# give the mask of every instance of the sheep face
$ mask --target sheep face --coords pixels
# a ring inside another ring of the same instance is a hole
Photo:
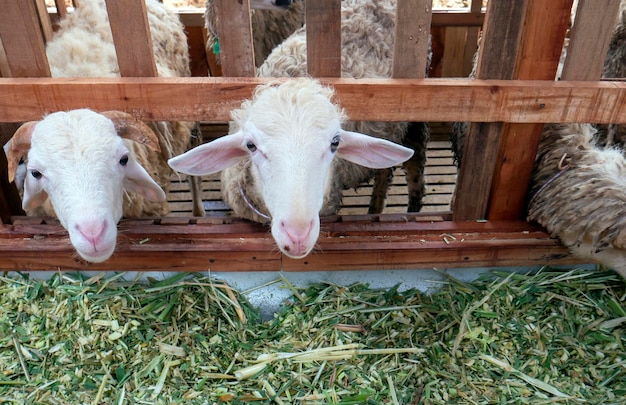
[[[261,86],[257,91],[253,100],[244,102],[241,109],[233,112],[235,132],[210,143],[202,145],[169,161],[171,167],[186,174],[203,175],[226,169],[221,181],[233,178],[240,167],[232,167],[243,159],[247,160],[251,179],[250,183],[240,185],[244,192],[260,197],[262,205],[271,219],[271,232],[280,250],[289,257],[302,258],[312,250],[319,236],[320,223],[319,214],[329,189],[333,171],[333,161],[339,157],[372,168],[388,167],[402,162],[412,155],[412,150],[382,139],[343,130],[340,125],[344,119],[343,112],[331,102],[332,91],[309,79],[294,79],[277,86]],[[228,201],[235,212],[239,214],[237,204]]]
[[[149,199],[159,201],[165,198],[164,192],[135,160],[117,131],[113,121],[102,115],[89,110],[53,113],[37,123],[29,126],[30,148],[27,155],[26,174],[24,183],[23,208],[28,211],[36,209],[49,199],[60,222],[68,231],[71,243],[82,258],[91,262],[101,262],[109,258],[115,249],[117,232],[116,225],[122,216],[123,190],[140,193]],[[11,142],[19,142],[17,132]]]

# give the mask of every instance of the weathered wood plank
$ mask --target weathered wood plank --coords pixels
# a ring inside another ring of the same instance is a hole
[[[410,217],[406,215],[338,217],[327,218],[323,221],[318,250],[300,261],[281,257],[266,227],[236,220],[232,224],[180,225],[181,219],[171,218],[173,225],[152,225],[145,221],[122,221],[123,237],[119,238],[116,252],[107,262],[100,264],[88,264],[78,261],[65,232],[61,227],[48,225],[0,226],[0,266],[4,269],[37,270],[127,270],[242,271],[277,271],[281,269],[290,271],[380,269],[438,268],[480,266],[492,266],[573,263],[577,261],[568,255],[567,250],[536,227],[523,222],[480,223],[472,222],[431,221],[429,216]]]
[[[432,26],[470,26],[479,27],[483,25],[484,17],[484,13],[478,12],[469,12],[454,10],[433,10]],[[205,23],[203,13],[203,11],[191,10],[186,10],[177,10],[183,24],[187,27],[203,27]]]
[[[396,20],[394,40],[392,77],[397,78],[424,78],[426,73],[428,50],[432,11],[432,0],[398,0],[397,5]]]
[[[249,1],[214,0],[214,10],[216,14],[215,23],[215,29],[219,38],[221,71],[224,76],[230,76],[251,77],[255,76],[255,63],[252,36],[252,29],[250,15]]]
[[[562,73],[561,80],[596,80],[600,79],[603,68],[605,57],[607,53],[614,25],[610,19],[618,14],[620,0],[579,0],[574,24],[571,30],[570,38]]]
[[[45,53],[43,35],[40,27],[35,4],[32,0],[26,1],[0,0],[0,39],[3,45],[10,71],[10,77],[50,77],[50,70]]]
[[[626,123],[626,82],[524,81],[454,79],[371,79],[325,78],[320,81],[335,88],[338,100],[350,118],[356,120],[412,121],[533,122],[575,122]],[[251,95],[256,86],[269,80],[289,80],[260,78],[82,78],[68,79],[32,78],[26,79],[0,78],[0,122],[19,122],[37,119],[50,112],[87,107],[100,111],[119,109],[132,113],[143,120],[185,120],[213,122],[227,122],[230,118],[230,111]]]
[[[307,72],[310,76],[317,77],[339,77],[341,74],[341,1],[335,0],[318,0],[314,1],[307,1],[305,5],[306,15],[307,57]]]
[[[494,175],[487,217],[491,219],[522,219],[526,202],[527,189],[532,173],[536,153],[544,124],[513,123],[504,126]],[[517,61],[519,68],[518,78],[524,80],[554,80],[558,66],[562,48],[569,23],[573,0],[552,0],[548,3],[538,0],[531,0],[529,5],[526,17],[526,24]],[[570,102],[564,101],[563,106],[568,107]]]
[[[120,0],[116,1],[107,1],[106,5],[119,66],[121,77],[157,77],[157,71],[153,52],[152,39],[148,22],[146,5],[144,0]]]
[[[44,40],[46,43],[52,38],[53,32],[51,21],[50,17],[47,11],[45,0],[34,0],[38,18],[40,23],[40,26]]]
[[[67,14],[67,8],[64,0],[55,0],[54,3],[55,3],[56,11],[58,18],[64,18]]]
[[[464,147],[462,164],[460,170],[457,187],[457,194],[454,207],[454,219],[459,220],[468,220],[482,218],[486,215],[497,154],[499,147],[502,124],[497,122],[489,124],[473,122],[468,127]],[[489,2],[482,41],[479,51],[476,73],[476,79],[512,79],[515,71],[515,57],[519,46],[526,8],[528,0],[518,0],[511,2]]]

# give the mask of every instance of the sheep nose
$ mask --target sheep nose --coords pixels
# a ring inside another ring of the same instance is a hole
[[[94,248],[95,251],[98,251],[98,246],[101,242],[107,228],[107,221],[96,220],[94,221],[87,221],[76,225],[76,230],[88,241],[89,241]]]
[[[291,223],[286,223],[285,221],[281,221],[281,226],[291,243],[291,244],[284,247],[284,250],[295,256],[302,255],[308,251],[308,244],[306,243],[309,237],[313,227],[313,221],[309,221],[308,223],[297,222]]]

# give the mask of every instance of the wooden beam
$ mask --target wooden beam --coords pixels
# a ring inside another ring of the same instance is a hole
[[[626,82],[616,81],[599,82],[445,79],[370,79],[326,78],[320,81],[335,88],[337,99],[350,119],[381,121],[452,121],[525,123],[567,122],[626,123]],[[39,119],[45,114],[55,111],[89,107],[99,111],[118,109],[130,112],[145,120],[186,120],[214,122],[227,122],[230,118],[230,111],[251,95],[257,86],[270,80],[290,80],[266,78],[160,78],[0,78],[0,122],[20,122]]]
[[[462,160],[457,185],[456,196],[453,211],[455,220],[468,220],[484,218],[486,214],[491,189],[490,189],[499,146],[502,124],[497,122],[488,124],[474,122],[469,125],[465,139]],[[508,80],[514,77],[515,65],[515,57],[519,46],[526,8],[528,0],[517,0],[513,2],[503,2],[493,1],[488,3],[487,15],[477,63],[476,74],[476,79],[501,79]]]
[[[468,26],[479,27],[483,25],[485,14],[481,12],[471,12],[455,10],[451,11],[447,10],[433,10],[432,15],[432,26]],[[177,10],[182,23],[187,27],[204,27],[205,23],[203,14],[203,10]]]
[[[524,222],[477,222],[425,221],[405,215],[349,216],[323,218],[319,242],[319,250],[300,260],[289,259],[280,255],[266,227],[234,218],[222,224],[209,217],[189,225],[188,218],[172,219],[155,224],[152,220],[123,220],[119,226],[122,235],[118,240],[116,252],[106,263],[88,264],[77,260],[65,230],[57,225],[40,225],[33,217],[0,228],[0,267],[6,270],[104,270],[267,271],[353,270],[366,269],[400,269],[561,264],[577,263],[559,243],[537,227]]]
[[[432,0],[398,0],[397,5],[396,19],[394,39],[393,62],[392,77],[397,78],[424,78],[426,73],[426,63],[429,50],[431,18],[432,14]]]
[[[612,16],[618,15],[620,0],[579,0],[575,20],[571,32],[562,74],[560,80],[600,80],[605,60],[614,27],[614,23],[607,23]]]
[[[45,43],[46,43],[52,38],[53,32],[51,20],[49,15],[47,11],[45,0],[34,0],[38,18],[39,20],[40,26]]]
[[[339,77],[341,74],[341,1],[337,0],[317,0],[305,2],[306,16],[307,58],[307,72],[310,76],[317,77]]]
[[[252,36],[252,28],[251,24],[249,0],[242,1],[222,0],[214,0],[213,10],[216,14],[215,19],[215,27],[219,41],[221,69],[224,76],[228,76],[251,77],[255,76],[255,63]]]
[[[9,66],[11,77],[50,77],[50,71],[45,52],[43,35],[40,27],[35,4],[32,0],[28,1],[0,0],[0,36]]]
[[[153,52],[152,39],[148,22],[146,5],[144,0],[119,0],[115,1],[107,1],[106,5],[118,61],[121,77],[157,77],[157,71]]]
[[[528,184],[531,178],[535,158],[544,124],[513,123],[503,127],[491,191],[487,218],[497,220],[520,219],[524,217]],[[554,81],[567,29],[569,25],[571,9],[573,0],[552,0],[548,2],[540,0],[530,0],[527,12],[521,47],[517,57],[518,69],[518,78],[524,80],[539,80]],[[564,107],[569,107],[571,102],[563,101]]]

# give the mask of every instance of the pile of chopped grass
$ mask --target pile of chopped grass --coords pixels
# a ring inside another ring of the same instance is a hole
[[[144,283],[121,281],[118,276],[86,279],[80,275],[57,274],[45,282],[26,278],[0,278],[0,403],[93,404],[239,404],[243,403],[320,404],[577,403],[626,404],[626,291],[623,280],[612,272],[545,269],[533,275],[494,272],[468,284],[452,279],[437,293],[427,295],[414,290],[376,290],[360,284],[348,286],[317,284],[299,289],[282,280],[294,295],[270,321],[260,322],[257,311],[229,286],[202,276],[181,274],[164,281]]]

